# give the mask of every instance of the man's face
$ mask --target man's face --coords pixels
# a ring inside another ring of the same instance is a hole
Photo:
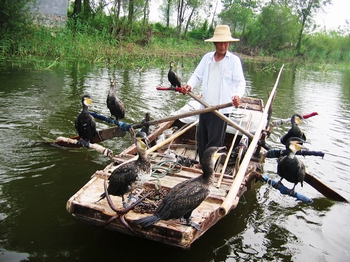
[[[214,42],[214,46],[215,44],[217,54],[221,55],[225,55],[229,47],[230,43],[231,42]]]

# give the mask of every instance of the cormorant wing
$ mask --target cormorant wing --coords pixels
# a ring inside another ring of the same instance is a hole
[[[201,204],[202,201],[206,198],[209,193],[209,189],[203,186],[199,183],[187,183],[190,181],[186,181],[179,184],[172,188],[163,200],[158,208],[156,212],[160,215],[161,219],[165,219],[180,218],[189,212],[192,211]]]

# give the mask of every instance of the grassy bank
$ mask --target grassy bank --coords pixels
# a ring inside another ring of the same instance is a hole
[[[65,66],[72,63],[91,64],[99,66],[141,70],[145,68],[160,67],[168,67],[169,60],[174,60],[180,62],[182,66],[189,67],[195,67],[204,53],[214,49],[213,44],[202,41],[194,40],[180,40],[170,37],[165,37],[159,34],[152,35],[146,42],[139,38],[133,39],[111,39],[109,34],[99,31],[95,31],[90,29],[75,31],[68,28],[57,29],[42,27],[36,27],[31,29],[26,34],[20,38],[11,38],[2,41],[0,50],[2,55],[0,61],[2,65],[8,65],[16,67],[24,67],[34,69],[48,69],[54,66]],[[237,53],[243,60],[253,62],[262,62],[268,64],[279,63],[289,63],[298,64],[298,66],[309,67],[319,70],[329,70],[350,68],[349,63],[342,63],[333,61],[309,59],[298,57],[294,57],[287,54],[283,57],[248,56],[241,53]],[[233,44],[231,48],[234,53],[236,50],[237,44]],[[274,66],[269,66],[269,70],[273,70]]]

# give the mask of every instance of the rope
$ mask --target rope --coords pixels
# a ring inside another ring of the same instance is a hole
[[[247,202],[244,194],[243,193],[242,198],[244,199],[242,202],[240,197],[239,202],[240,203],[244,205],[248,203]]]
[[[157,180],[156,188],[158,191],[161,187],[161,183],[160,179],[164,177],[169,173],[177,173],[181,171],[182,170],[182,166],[180,163],[173,161],[167,160],[159,162],[157,165],[152,165],[152,172],[151,177],[152,177],[156,178],[154,179],[149,180],[152,181]],[[169,166],[164,166],[167,165]]]

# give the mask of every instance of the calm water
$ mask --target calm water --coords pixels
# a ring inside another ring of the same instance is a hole
[[[160,84],[167,85],[167,68],[142,71],[126,71],[114,69],[99,69],[75,65],[70,68],[38,71],[1,68],[0,75],[0,236],[0,261],[262,261],[350,261],[350,238],[349,229],[350,205],[328,200],[305,182],[303,189],[298,184],[297,191],[316,200],[312,205],[297,202],[264,184],[258,184],[256,188],[246,193],[238,207],[185,251],[149,241],[108,231],[85,224],[76,220],[65,209],[66,201],[87,182],[95,170],[103,168],[110,161],[97,153],[83,149],[65,149],[48,146],[37,142],[54,140],[59,136],[75,136],[74,121],[81,109],[81,96],[87,92],[95,99],[90,109],[109,116],[105,101],[109,87],[109,77],[116,77],[118,85],[118,96],[123,100],[127,110],[125,122],[139,123],[148,111],[154,119],[165,117],[186,103],[187,97],[181,94],[156,91],[155,87]],[[296,70],[286,66],[281,78],[273,108],[273,119],[288,118],[295,112],[305,114],[316,111],[320,114],[311,118],[302,126],[310,143],[308,147],[312,150],[326,152],[325,158],[310,156],[303,158],[307,171],[350,200],[350,162],[349,158],[350,144],[350,72],[320,72]],[[244,64],[248,84],[247,95],[261,98],[265,101],[276,80],[277,72],[264,72],[261,65]],[[104,141],[103,145],[117,153],[130,143],[130,136]],[[287,131],[288,126],[274,128],[269,144],[280,149],[279,137]],[[264,171],[277,180],[275,159],[267,159]],[[187,79],[194,67],[177,70],[183,79]],[[107,124],[99,122],[98,129],[106,128]]]

